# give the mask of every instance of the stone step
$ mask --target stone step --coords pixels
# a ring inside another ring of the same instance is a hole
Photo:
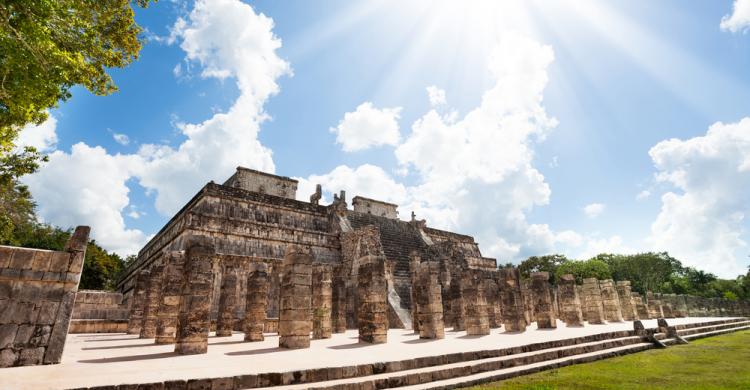
[[[744,330],[750,330],[750,324],[741,326],[712,331],[702,333],[698,333],[684,336],[681,336],[686,340],[694,340],[702,338],[720,335]]]
[[[741,322],[750,320],[747,318],[730,318],[726,319],[719,320],[706,322],[695,323],[683,324],[675,326],[676,330],[690,329],[691,328],[700,327],[730,323]]]
[[[743,321],[741,322],[735,322],[720,324],[696,327],[685,329],[677,330],[678,335],[684,337],[689,335],[709,332],[719,330],[727,329],[744,326],[750,326],[750,321]]]
[[[644,343],[642,339],[636,336],[630,336],[604,340],[596,341],[568,346],[544,349],[539,351],[517,353],[511,355],[453,363],[388,373],[376,374],[367,376],[315,383],[311,383],[277,387],[274,389],[312,389],[321,390],[325,389],[372,388],[380,389],[427,383],[511,367],[523,366],[535,363],[625,346]]]
[[[460,387],[465,387],[472,386],[484,383],[508,379],[519,376],[526,375],[546,370],[559,368],[576,364],[592,362],[599,360],[638,352],[654,348],[653,343],[639,343],[630,345],[603,350],[539,362],[533,363],[526,365],[507,368],[464,376],[404,387],[402,389],[416,390],[417,389],[454,389]]]

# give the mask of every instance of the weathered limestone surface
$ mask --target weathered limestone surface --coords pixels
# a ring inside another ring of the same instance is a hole
[[[639,319],[638,313],[632,298],[631,291],[631,286],[630,281],[617,281],[616,285],[622,316],[625,321],[631,321]]]
[[[184,252],[174,251],[164,253],[164,265],[162,289],[159,301],[159,305],[156,322],[156,327],[155,344],[174,344],[176,334],[182,291],[181,292],[184,274]]]
[[[549,272],[537,272],[531,274],[531,289],[534,305],[535,320],[539,329],[553,329],[557,327],[556,318],[553,307],[551,288],[549,281]]]
[[[410,277],[411,287],[410,292],[412,304],[411,310],[412,314],[412,329],[418,333],[420,321],[418,314],[417,291],[419,287],[418,282],[418,268],[420,267],[421,259],[416,251],[412,251],[410,255]],[[441,312],[442,314],[442,307]]]
[[[615,285],[614,280],[609,279],[599,281],[604,315],[605,320],[611,322],[622,322],[622,316],[619,297]]]
[[[483,276],[482,271],[474,270],[467,270],[463,275],[461,280],[462,294],[464,299],[465,311],[465,323],[467,335],[488,335],[490,332],[489,320],[487,314],[487,304],[484,289]]]
[[[295,245],[288,248],[283,265],[283,273],[281,285],[281,296],[279,326],[279,346],[287,349],[310,348],[310,334],[312,330],[311,305],[312,261],[312,256],[309,248]]]
[[[159,301],[162,287],[163,271],[164,267],[161,265],[154,265],[150,272],[143,313],[143,321],[140,333],[138,338],[155,338],[157,317],[159,306]]]
[[[217,324],[216,333],[216,337],[227,337],[232,335],[235,320],[234,315],[237,305],[238,284],[236,272],[232,267],[226,267],[223,275],[219,303]]]
[[[604,313],[600,289],[599,282],[596,278],[586,278],[583,282],[583,292],[585,305],[584,310],[586,313],[586,319],[589,324],[604,324]]]
[[[644,302],[642,298],[639,293],[635,292],[631,292],[632,300],[636,310],[638,317],[638,319],[642,320],[651,319],[649,311],[647,306]]]
[[[586,296],[583,292],[583,286],[581,285],[576,285],[575,288],[581,304],[581,309],[582,317],[586,322],[587,318],[586,307],[587,307],[586,302]]]
[[[496,271],[489,274],[490,278],[485,278],[483,282],[484,284],[484,291],[487,302],[487,315],[490,328],[499,328],[502,324],[502,315],[500,309],[500,291],[497,283],[495,279],[497,278]]]
[[[462,331],[466,330],[466,302],[463,296],[463,291],[461,287],[461,281],[465,270],[461,270],[460,268],[456,268],[453,272],[449,289],[451,316],[453,331]]]
[[[565,322],[567,326],[582,326],[584,321],[581,308],[581,303],[579,299],[577,287],[575,283],[575,277],[569,274],[561,276],[558,285],[558,296],[560,301],[561,313],[561,319]]]
[[[443,317],[443,312],[441,287],[438,280],[440,268],[438,263],[430,261],[415,264],[415,272],[416,274],[414,287],[415,295],[414,303],[417,308],[417,314],[415,322],[419,324],[418,326],[420,338],[425,339],[442,339],[445,337]]]
[[[387,312],[387,290],[385,274],[385,257],[376,255],[369,255],[359,259],[358,282],[357,292],[359,309],[358,314],[359,341],[376,344],[387,342],[388,321]]]
[[[346,279],[343,273],[342,268],[340,265],[335,268],[332,278],[332,327],[334,333],[343,333],[347,330],[346,321],[346,304],[347,300]]]
[[[503,312],[503,323],[506,332],[518,332],[525,331],[527,325],[524,314],[524,305],[523,298],[521,294],[520,278],[520,274],[517,268],[500,269],[502,306]]]
[[[313,339],[322,339],[331,338],[332,329],[331,320],[332,294],[332,270],[330,265],[318,264],[313,267],[312,290],[313,324]]]
[[[243,330],[245,334],[244,341],[263,341],[264,337],[263,333],[266,319],[267,307],[267,301],[269,285],[268,276],[268,266],[264,263],[257,263],[252,266],[247,282],[246,308],[243,326]]]
[[[150,279],[150,274],[149,270],[141,270],[139,273],[135,284],[134,291],[131,301],[130,313],[127,334],[140,334],[143,323],[143,315],[146,304],[148,287]]]
[[[75,303],[73,309],[72,320],[81,319],[128,320],[129,310],[123,302],[123,294],[114,292],[99,290],[79,290],[76,294]]]
[[[532,292],[530,287],[531,283],[530,280],[521,279],[520,282],[521,287],[521,291],[524,307],[524,317],[527,324],[529,324],[534,321],[534,308]]]
[[[188,238],[186,245],[184,272],[181,288],[181,302],[176,333],[175,352],[182,354],[201,354],[207,352],[207,342],[210,325],[210,295],[213,285],[212,265],[215,254],[214,242],[209,238],[204,236],[193,236]]]
[[[65,341],[68,331],[83,264],[90,228],[83,226],[78,226],[62,251],[51,251],[16,247],[0,246],[0,368],[5,367],[60,363]]]
[[[649,313],[649,317],[652,319],[664,318],[664,315],[661,302],[657,299],[656,299],[652,291],[646,291],[646,302],[648,309]]]

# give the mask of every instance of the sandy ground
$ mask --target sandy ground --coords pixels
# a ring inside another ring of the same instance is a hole
[[[68,335],[61,364],[0,369],[0,389],[59,389],[128,383],[146,383],[174,379],[207,378],[266,372],[277,372],[320,367],[329,367],[388,361],[458,352],[501,348],[551,340],[569,338],[632,328],[632,322],[625,322],[570,328],[559,322],[556,330],[538,330],[533,323],[524,333],[507,333],[494,328],[488,336],[466,336],[464,332],[447,331],[444,340],[421,340],[410,330],[391,329],[388,334],[388,343],[376,345],[358,343],[356,329],[325,340],[312,340],[310,349],[294,350],[279,349],[277,335],[267,335],[264,342],[244,342],[242,333],[236,332],[230,337],[209,337],[208,354],[183,356],[173,353],[173,345],[154,345],[152,339],[138,339],[137,335],[115,334],[74,334]],[[709,318],[668,319],[669,325],[716,320]],[[656,327],[656,320],[643,321],[646,327]]]

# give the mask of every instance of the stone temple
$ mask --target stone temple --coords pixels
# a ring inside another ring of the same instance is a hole
[[[208,183],[146,244],[118,282],[118,292],[78,290],[90,228],[78,227],[62,252],[0,246],[0,389],[152,390],[239,389],[274,387],[323,389],[454,388],[688,342],[694,339],[750,329],[750,302],[683,295],[634,292],[629,281],[602,280],[536,272],[525,277],[514,267],[497,268],[495,259],[483,257],[473,237],[428,227],[425,220],[399,220],[397,205],[356,195],[349,208],[344,191],[334,195],[331,204],[321,206],[322,188],[318,186],[307,202],[297,200],[297,180],[240,167],[224,184]]]
[[[412,324],[412,297],[410,273],[410,256],[417,255],[426,260],[429,254],[439,253],[445,280],[460,280],[459,272],[468,269],[486,271],[489,279],[497,268],[495,259],[483,257],[473,237],[428,227],[425,221],[413,219],[409,222],[398,219],[397,205],[360,196],[353,197],[350,209],[343,191],[328,205],[320,205],[321,191],[320,185],[308,202],[296,200],[298,182],[290,178],[239,167],[223,184],[208,183],[144,246],[117,286],[127,300],[131,300],[136,290],[139,272],[164,265],[171,253],[185,251],[188,237],[202,236],[212,240],[215,252],[212,264],[211,318],[215,321],[220,317],[219,308],[223,278],[230,274],[240,281],[247,281],[251,268],[261,262],[268,266],[269,289],[267,318],[279,318],[280,312],[278,305],[283,261],[287,250],[293,246],[309,247],[312,264],[329,264],[344,285],[345,306],[334,305],[335,312],[341,309],[347,328],[356,328],[356,304],[358,261],[363,254],[384,255],[387,289],[387,320],[391,328],[410,328]],[[246,283],[238,283],[235,291],[236,299],[233,316],[239,325],[245,316],[246,298]]]

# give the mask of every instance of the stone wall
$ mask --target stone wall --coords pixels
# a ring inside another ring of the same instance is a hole
[[[73,311],[68,333],[118,333],[125,332],[127,328],[129,309],[123,302],[123,295],[120,293],[98,290],[79,290],[76,295]]]
[[[51,251],[14,247],[0,246],[0,367],[4,367],[59,363],[61,358],[72,314],[81,273],[90,229],[84,226],[78,226],[66,245],[64,251]]]
[[[290,178],[268,174],[263,172],[242,167],[238,167],[236,171],[224,184],[226,186],[238,188],[245,190],[277,196],[290,199],[295,199],[297,189],[298,181]]]
[[[394,219],[398,218],[397,205],[367,198],[356,196],[352,200],[352,205],[355,212],[375,215],[387,218]]]

